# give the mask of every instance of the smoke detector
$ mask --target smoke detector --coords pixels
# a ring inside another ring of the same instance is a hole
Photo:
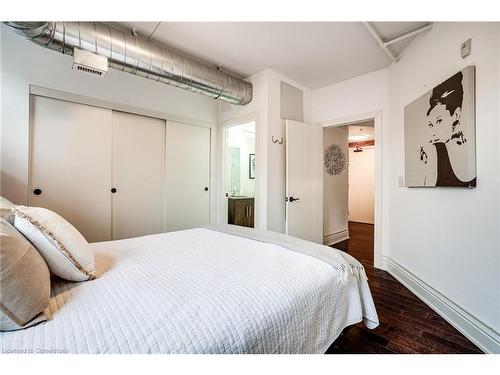
[[[108,70],[108,58],[104,56],[98,55],[91,52],[79,49],[75,47],[73,53],[73,69],[101,77],[105,76]]]

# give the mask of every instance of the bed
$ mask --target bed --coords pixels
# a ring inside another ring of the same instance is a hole
[[[324,353],[346,327],[362,321],[369,329],[378,326],[377,315],[362,266],[353,258],[341,251],[280,235],[230,228],[206,227],[129,239],[91,244],[96,260],[98,279],[77,283],[53,278],[51,300],[46,312],[50,319],[44,323],[24,330],[0,333],[0,345],[2,353],[297,353]]]

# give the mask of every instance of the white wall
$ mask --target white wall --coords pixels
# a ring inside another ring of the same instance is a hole
[[[324,149],[326,150],[330,145],[335,144],[339,145],[346,158],[346,168],[338,175],[329,175],[324,168],[324,221],[323,225],[324,229],[325,244],[329,245],[333,243],[329,239],[335,236],[335,243],[338,239],[335,235],[344,232],[348,231],[348,190],[349,168],[348,129],[345,127],[335,127],[333,128],[325,128],[324,133]]]
[[[368,74],[324,88],[313,91],[313,118],[316,123],[341,118],[348,119],[357,114],[379,109],[383,111],[382,120],[381,136],[378,140],[382,150],[382,203],[382,224],[382,249],[389,265],[394,264],[391,272],[398,272],[417,292],[445,314],[446,318],[486,350],[500,351],[500,217],[500,156],[499,152],[500,136],[499,126],[500,120],[500,28],[498,23],[436,23],[432,29],[414,42],[399,62],[386,69]],[[404,176],[403,107],[467,65],[476,65],[476,117],[477,189],[428,188],[416,189],[399,187],[398,178]],[[460,44],[472,37],[472,55],[464,60],[460,57]]]
[[[26,204],[28,195],[28,137],[29,115],[29,85],[31,84],[116,103],[164,113],[168,113],[183,117],[206,121],[216,124],[218,119],[218,110],[217,101],[176,88],[111,69],[105,78],[97,78],[72,70],[72,58],[40,47],[16,35],[2,24],[1,29],[1,131],[1,194],[18,204]],[[211,202],[216,203],[215,174],[211,176]],[[216,219],[216,205],[211,204],[211,221]],[[215,125],[212,129],[212,139],[216,138],[217,128]],[[213,158],[212,171],[215,171],[215,158]],[[212,142],[212,151],[215,151],[215,142]]]
[[[248,196],[253,197],[255,193],[255,179],[249,179],[249,154],[255,154],[255,137],[246,134],[241,145],[240,152],[240,194],[244,196]]]
[[[371,146],[369,147],[363,147],[363,152],[354,152],[354,148],[349,149],[349,170],[348,207],[349,212],[348,217],[349,221],[372,224],[374,223],[374,186],[375,148]]]
[[[270,69],[267,69],[248,78],[253,85],[254,95],[252,102],[244,106],[233,106],[225,104],[220,104],[220,124],[223,126],[234,123],[242,123],[252,119],[256,121],[256,167],[257,171],[256,186],[256,198],[258,203],[256,210],[258,218],[256,227],[285,233],[285,144],[272,143],[272,136],[285,139],[285,120],[281,120],[281,80],[304,91],[304,122],[310,122],[312,118],[311,113],[311,91],[305,87]],[[220,199],[219,206],[222,213],[224,203]],[[222,155],[219,155],[219,164],[222,165]],[[219,221],[224,220],[221,215]]]
[[[285,144],[272,143],[272,136],[285,139],[285,120],[281,119],[281,80],[303,91],[303,101],[304,122],[308,123],[312,121],[311,102],[311,90],[272,70],[268,70],[269,97],[268,118],[268,133],[267,137],[268,155],[268,179],[267,183],[268,193],[268,211],[267,226],[269,230],[285,233],[285,163]]]
[[[249,179],[249,154],[255,154],[255,135],[247,132],[243,131],[242,127],[249,128],[245,125],[241,126],[236,126],[228,128],[228,138],[226,143],[227,147],[235,147],[239,149],[240,157],[240,191],[236,194],[245,196],[254,197],[255,193],[255,179]],[[226,160],[226,191],[231,193],[230,178],[230,163],[228,157]]]
[[[499,139],[499,60],[500,56],[498,23],[436,23],[432,30],[416,41],[400,61],[389,68],[390,117],[389,122],[389,138],[384,147],[390,149],[390,158],[386,159],[384,165],[389,171],[391,178],[390,184],[385,187],[391,198],[391,209],[389,217],[390,257],[481,322],[499,332],[500,328],[500,245],[498,235],[500,228],[499,210],[500,200],[499,143],[494,141]],[[404,175],[403,107],[420,96],[437,84],[468,65],[476,65],[476,127],[477,189],[424,188],[418,189],[398,187],[398,177]],[[464,60],[460,56],[460,44],[472,37],[472,54]]]
[[[379,213],[379,223],[375,222],[381,230],[375,232],[375,247],[382,256],[387,256],[390,246],[388,224],[390,201],[390,197],[386,188],[391,181],[389,174],[381,166],[385,160],[389,160],[391,156],[388,148],[381,146],[388,142],[388,119],[389,114],[388,91],[388,69],[383,69],[312,91],[312,122],[327,126],[341,123],[346,124],[355,121],[371,119],[375,116],[380,118],[380,123],[375,122],[375,140],[380,146],[376,147],[375,156],[376,160],[375,167],[375,174],[381,175],[381,182],[375,185],[375,211]],[[379,257],[375,257],[375,265],[380,267]]]
[[[321,123],[327,121],[348,118],[356,114],[361,114],[378,110],[388,111],[388,98],[387,94],[388,76],[387,68],[376,71],[328,86],[312,91],[312,119],[314,123]]]
[[[242,106],[237,106],[219,102],[219,126],[221,127],[246,123],[250,121],[255,121],[256,178],[255,183],[255,200],[256,204],[255,227],[261,229],[267,229],[267,173],[268,169],[267,160],[267,151],[268,105],[269,92],[268,85],[268,71],[262,71],[247,78],[247,80],[253,84],[253,99],[249,104]],[[218,178],[217,187],[218,222],[223,224],[227,215],[225,201],[225,188],[222,184],[222,178]],[[222,169],[224,164],[223,143],[224,132],[219,130],[219,136],[217,139],[217,148],[218,152],[216,156],[217,170],[217,175],[222,177]]]

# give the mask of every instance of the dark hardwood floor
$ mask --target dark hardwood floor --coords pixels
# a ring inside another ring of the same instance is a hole
[[[370,330],[360,323],[345,331],[329,349],[326,354],[337,353],[442,353],[482,353],[479,349],[460,333],[395,279],[386,272],[373,268],[373,250],[374,236],[373,225],[349,222],[350,239],[332,246],[349,253],[361,262],[365,268],[369,284],[378,313],[380,324],[376,329]]]

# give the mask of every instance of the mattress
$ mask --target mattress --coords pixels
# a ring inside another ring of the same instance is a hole
[[[90,244],[95,254],[98,279],[79,283],[55,279],[52,283],[52,296],[46,312],[51,320],[25,330],[0,333],[1,353],[290,353],[324,353],[345,327],[363,321],[370,329],[378,326],[378,319],[366,279],[352,276],[345,284],[340,282],[331,265],[316,258],[272,244],[201,228],[129,239]]]

